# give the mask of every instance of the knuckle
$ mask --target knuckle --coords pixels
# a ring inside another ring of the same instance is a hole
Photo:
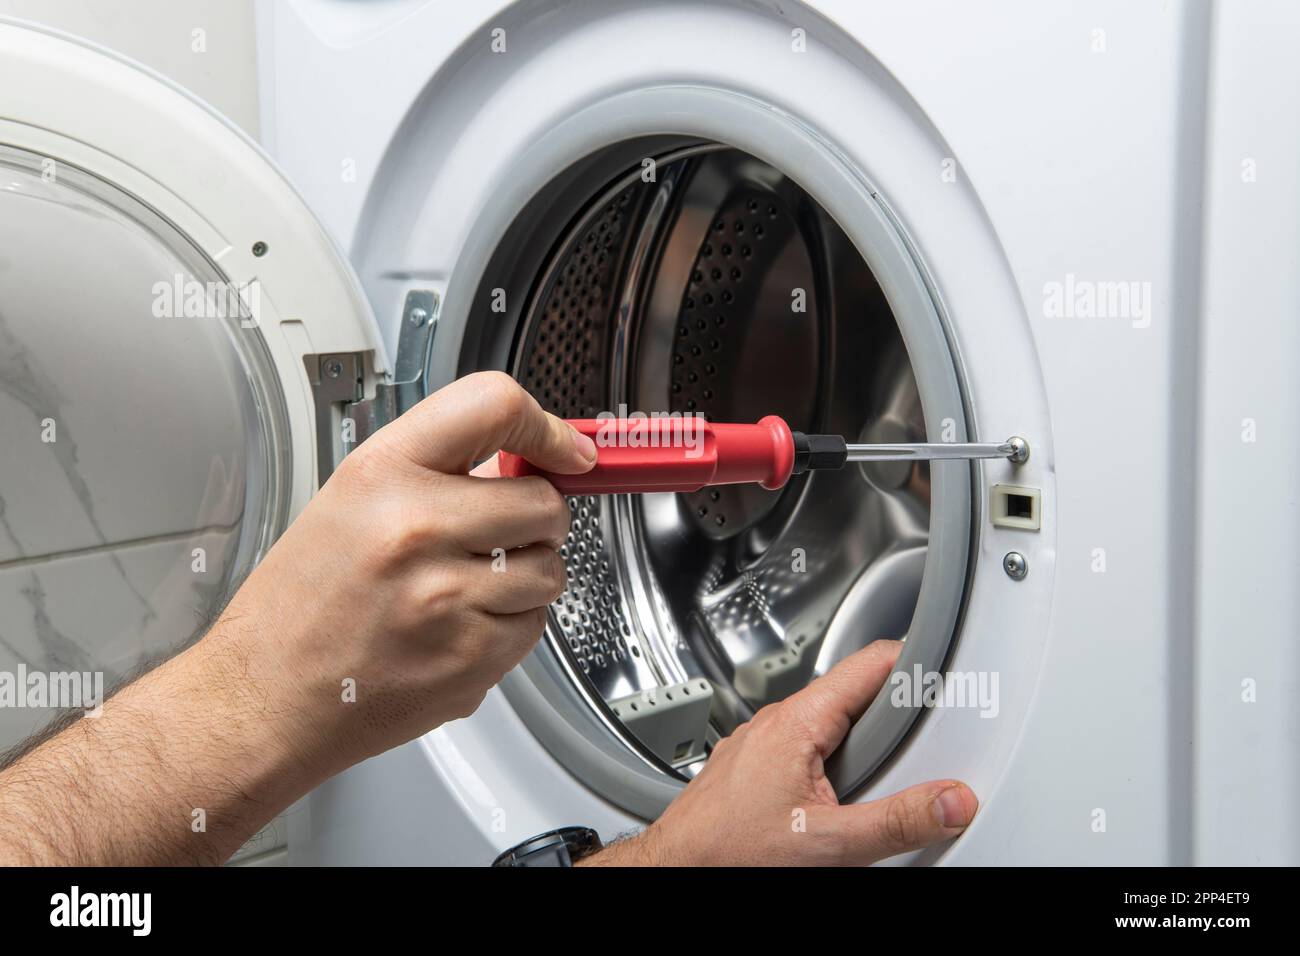
[[[764,706],[754,715],[749,724],[755,732],[768,733],[782,725],[780,713],[781,705],[776,703]]]
[[[519,407],[515,408],[516,413],[522,416],[521,421],[527,427],[527,438],[531,447],[546,447],[550,434],[550,424],[548,418],[527,393],[521,393],[523,397]]]
[[[544,572],[548,582],[551,586],[550,593],[550,602],[558,599],[565,591],[567,587],[567,569],[564,561],[557,551],[547,548],[544,558]]]
[[[434,620],[450,616],[458,611],[462,605],[461,590],[454,578],[444,572],[437,572],[423,580],[415,590],[414,599],[424,620]]]
[[[727,737],[720,739],[713,749],[712,756],[716,764],[716,759],[729,753],[738,747],[745,733],[746,724],[742,724],[736,728]]]
[[[730,752],[740,749],[753,731],[753,717],[735,727],[728,736],[721,739],[715,747],[713,752],[715,756],[721,752]]]
[[[902,852],[916,845],[918,834],[918,828],[915,816],[907,802],[900,798],[889,799],[886,804],[884,813],[883,830],[886,846],[893,852]]]
[[[525,410],[530,399],[527,393],[513,378],[506,373],[498,371],[475,373],[480,380],[476,384],[482,398],[487,402],[507,421]]]
[[[547,521],[554,527],[558,537],[562,538],[567,535],[571,522],[571,514],[567,501],[563,495],[547,482],[543,482],[545,486],[541,493],[543,510]]]
[[[377,532],[371,537],[364,552],[364,561],[367,569],[385,580],[404,573],[410,560],[413,548],[410,533],[397,529],[387,529]]]
[[[514,379],[503,371],[477,372],[461,380],[472,389],[475,403],[483,410],[484,421],[489,431],[502,436],[513,434],[517,429],[530,397]]]
[[[375,543],[380,559],[388,563],[403,564],[412,558],[427,551],[432,534],[431,529],[411,520],[385,521],[376,535]]]
[[[549,481],[539,476],[529,476],[511,480],[517,483],[521,493],[518,499],[511,499],[515,508],[523,510],[527,517],[528,525],[541,540],[562,542],[569,532],[573,516],[568,501]]]

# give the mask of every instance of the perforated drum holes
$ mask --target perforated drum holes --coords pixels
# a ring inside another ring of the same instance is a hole
[[[616,300],[620,264],[636,223],[635,209],[649,185],[637,182],[620,191],[565,243],[544,280],[519,357],[519,380],[547,411],[565,418],[593,418],[606,407],[609,389],[609,331]],[[572,518],[569,535],[560,551],[566,562],[568,581],[566,592],[554,603],[552,617],[573,660],[584,674],[598,679],[602,673],[616,672],[631,654],[638,657],[611,567],[611,556],[602,527],[602,501],[596,496],[568,498]]]
[[[553,619],[559,626],[573,659],[585,674],[608,669],[624,661],[629,652],[639,658],[639,650],[630,643],[631,631],[624,617],[620,616],[615,578],[611,573],[608,551],[600,526],[600,499],[594,496],[570,497],[568,502],[572,516],[569,534],[560,552],[566,562],[567,590],[553,606]]]
[[[672,357],[670,408],[674,412],[703,414],[712,421],[725,420],[726,390],[735,385],[725,373],[737,366],[736,352],[745,347],[746,326],[755,309],[765,278],[775,259],[797,230],[793,219],[780,200],[770,193],[746,189],[735,194],[714,219],[700,246],[683,299]],[[735,485],[704,489],[690,496],[690,512],[704,531],[715,537],[724,537],[743,529],[749,518],[738,505],[754,493]]]
[[[519,378],[544,408],[563,418],[594,418],[606,405],[608,381],[608,335],[620,259],[634,223],[635,200],[648,187],[640,183],[629,186],[608,202],[561,254],[545,287],[521,355],[526,357]]]

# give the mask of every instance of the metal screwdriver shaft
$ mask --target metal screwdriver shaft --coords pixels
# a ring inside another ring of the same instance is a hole
[[[847,462],[877,461],[965,459],[969,460],[1006,458],[1016,463],[1022,462],[1028,458],[1028,445],[1022,438],[1013,437],[1002,443],[935,443],[847,444]]]

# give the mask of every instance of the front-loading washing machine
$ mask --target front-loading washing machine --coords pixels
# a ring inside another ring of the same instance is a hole
[[[303,198],[298,199],[250,143],[153,76],[57,37],[9,26],[0,31],[6,71],[42,79],[6,95],[0,139],[11,200],[32,216],[69,215],[71,254],[170,262],[182,286],[213,281],[240,289],[239,307],[202,347],[219,356],[240,453],[188,523],[223,535],[222,572],[233,583],[350,448],[429,391],[474,369],[506,369],[557,415],[580,418],[622,408],[747,421],[775,412],[801,428],[878,441],[1027,439],[1027,461],[875,463],[801,477],[779,492],[727,487],[685,495],[572,497],[567,584],[536,651],[471,715],[333,778],[288,812],[290,859],[301,863],[483,863],[536,832],[577,823],[610,837],[653,820],[736,725],[875,638],[906,638],[895,675],[834,757],[830,775],[843,799],[867,800],[936,776],[965,779],[982,800],[979,816],[958,842],[907,857],[906,862],[1039,863],[1295,862],[1300,832],[1276,799],[1296,781],[1294,601],[1284,584],[1298,563],[1290,433],[1297,423],[1294,253],[1300,125],[1289,99],[1297,74],[1285,38],[1299,20],[1286,5],[1013,3],[992,12],[956,2],[491,2],[293,0],[257,10],[264,144]],[[75,314],[84,295],[21,260],[44,281],[24,313],[40,328],[38,301]],[[187,380],[161,368],[158,379],[185,393]]]

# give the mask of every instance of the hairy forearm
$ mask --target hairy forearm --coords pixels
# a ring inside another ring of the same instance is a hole
[[[110,697],[98,717],[83,717],[0,772],[0,864],[156,865],[221,863],[257,830],[324,776],[297,754],[311,751],[293,736],[305,733],[302,723],[294,719],[292,691],[258,675],[278,673],[265,665],[258,639],[230,623],[217,625],[202,641]]]
[[[674,861],[662,859],[657,840],[650,829],[640,833],[622,838],[609,844],[594,854],[578,861],[575,865],[581,867],[633,867],[663,865],[671,865]]]

